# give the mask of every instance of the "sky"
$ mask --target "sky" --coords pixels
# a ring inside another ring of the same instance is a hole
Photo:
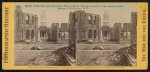
[[[126,3],[112,3],[114,4],[110,3],[77,3],[79,4],[75,3],[56,3],[58,4],[51,3],[41,4],[43,3],[39,4],[38,3],[32,4],[24,3],[22,4],[15,4],[17,5],[21,5],[22,9],[22,10],[24,13],[28,13],[38,15],[38,24],[40,27],[41,17],[42,11],[46,11],[45,12],[46,19],[44,20],[48,23],[46,24],[49,28],[50,27],[52,23],[68,23],[69,17],[69,12],[74,12],[76,10],[83,10],[88,13],[91,13],[100,15],[101,19],[101,25],[103,21],[103,17],[104,11],[107,11],[109,15],[109,25],[112,26],[115,24],[113,23],[130,23],[131,21],[131,13],[132,11],[135,12],[137,11],[137,5],[133,3],[132,4]]]

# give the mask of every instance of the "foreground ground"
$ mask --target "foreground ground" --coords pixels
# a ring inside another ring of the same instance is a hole
[[[61,54],[55,51],[63,47],[69,46],[66,44],[25,44],[17,43],[19,44],[15,44],[15,65],[20,66],[25,66],[23,65],[30,66],[58,66],[65,65],[65,61],[66,62]],[[77,65],[82,66],[112,66],[119,65],[112,60],[113,52],[123,47],[129,45],[127,44],[77,44],[76,58],[77,62],[76,60]],[[103,50],[93,50],[93,47],[99,47],[99,46],[103,47]],[[35,47],[38,46],[40,47],[40,50],[32,50],[33,47]]]

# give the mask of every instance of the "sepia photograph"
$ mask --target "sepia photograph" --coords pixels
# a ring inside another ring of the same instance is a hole
[[[16,66],[136,66],[137,64],[137,4],[111,4],[101,4],[93,5],[95,4],[47,4],[43,5],[35,4],[17,4],[13,6],[15,6],[14,15],[14,64]]]

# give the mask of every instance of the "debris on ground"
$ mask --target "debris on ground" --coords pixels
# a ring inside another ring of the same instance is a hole
[[[112,59],[113,60],[119,65],[130,66],[136,65],[136,53],[137,49],[136,51],[136,45],[129,45],[131,46],[124,47],[116,51],[113,56]]]
[[[30,44],[31,41],[29,40],[25,40],[25,43]]]
[[[104,47],[100,46],[96,46],[98,47],[94,47],[93,50],[104,50]]]
[[[36,47],[32,47],[31,50],[41,50],[43,49],[39,46],[34,46]]]

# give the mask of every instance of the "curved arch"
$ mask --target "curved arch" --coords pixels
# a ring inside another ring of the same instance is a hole
[[[26,21],[26,24],[29,24],[29,15],[26,15],[26,19],[25,17]]]
[[[92,22],[92,16],[90,15],[89,14],[88,19],[89,24],[93,23]]]
[[[26,39],[29,39],[29,30],[26,30]]]
[[[92,16],[90,14],[88,17],[88,20],[91,20],[92,18]]]

